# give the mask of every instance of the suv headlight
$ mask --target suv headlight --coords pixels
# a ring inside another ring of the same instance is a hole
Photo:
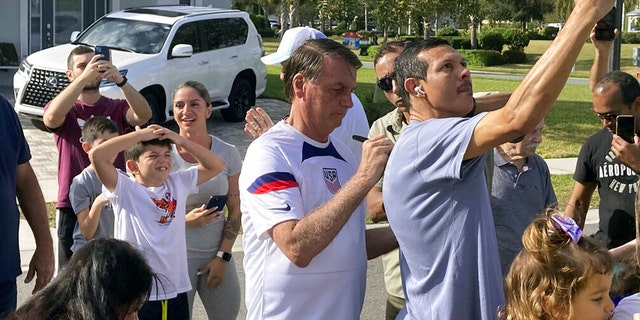
[[[28,75],[30,73],[32,66],[32,65],[28,63],[26,59],[24,59],[21,63],[18,71]]]
[[[100,83],[100,87],[104,87],[115,86],[115,83],[111,82],[106,79],[102,79]],[[123,70],[119,70],[119,71],[122,76],[126,76],[128,72],[128,69],[121,69]]]

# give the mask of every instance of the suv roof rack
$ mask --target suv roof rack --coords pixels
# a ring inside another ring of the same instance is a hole
[[[202,7],[198,7],[183,5],[158,5],[154,6],[150,6],[136,7],[124,9],[123,8],[122,12],[133,13],[146,14],[150,14],[173,18],[177,17],[198,15],[201,14],[222,13],[229,12],[236,12],[239,10],[231,9],[225,9]]]

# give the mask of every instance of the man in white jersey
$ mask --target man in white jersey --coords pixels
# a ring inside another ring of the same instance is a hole
[[[351,96],[353,103],[353,107],[349,108],[341,123],[331,134],[335,138],[339,139],[349,147],[359,164],[362,151],[362,143],[352,139],[353,134],[365,137],[368,135],[369,127],[367,117],[361,102],[355,94],[351,92]],[[290,57],[294,50],[300,46],[305,41],[311,39],[325,39],[326,37],[323,33],[313,28],[307,27],[295,27],[287,30],[284,34],[276,52],[265,56],[260,59],[265,65],[275,65],[283,63]],[[259,108],[248,110],[246,118],[245,132],[254,138],[265,132],[275,124],[262,108],[258,107]],[[283,76],[281,72],[281,80]]]
[[[365,231],[363,198],[381,176],[393,143],[382,135],[370,139],[363,144],[362,160],[359,166],[355,165],[356,159],[345,144],[329,134],[341,123],[345,114],[353,105],[351,93],[356,84],[356,70],[362,65],[355,54],[337,42],[327,39],[308,40],[293,53],[284,67],[285,94],[292,104],[290,117],[279,122],[249,146],[239,180],[242,212],[247,319],[359,319],[365,292],[366,260],[398,247],[390,228],[381,228]]]

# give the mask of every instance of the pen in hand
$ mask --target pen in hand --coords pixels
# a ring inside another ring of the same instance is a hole
[[[364,142],[369,139],[366,137],[361,136],[357,135],[352,135],[352,139],[356,141],[363,142]]]

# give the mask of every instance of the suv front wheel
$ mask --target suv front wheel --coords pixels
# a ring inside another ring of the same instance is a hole
[[[244,120],[247,112],[255,103],[256,98],[255,95],[255,90],[247,79],[240,77],[235,80],[228,98],[229,103],[229,107],[221,110],[222,117],[227,121],[232,122],[239,122]]]
[[[143,91],[142,95],[148,103],[152,111],[152,116],[148,123],[153,124],[160,124],[164,123],[166,119],[165,112],[165,108],[162,106],[154,92],[150,91]]]

